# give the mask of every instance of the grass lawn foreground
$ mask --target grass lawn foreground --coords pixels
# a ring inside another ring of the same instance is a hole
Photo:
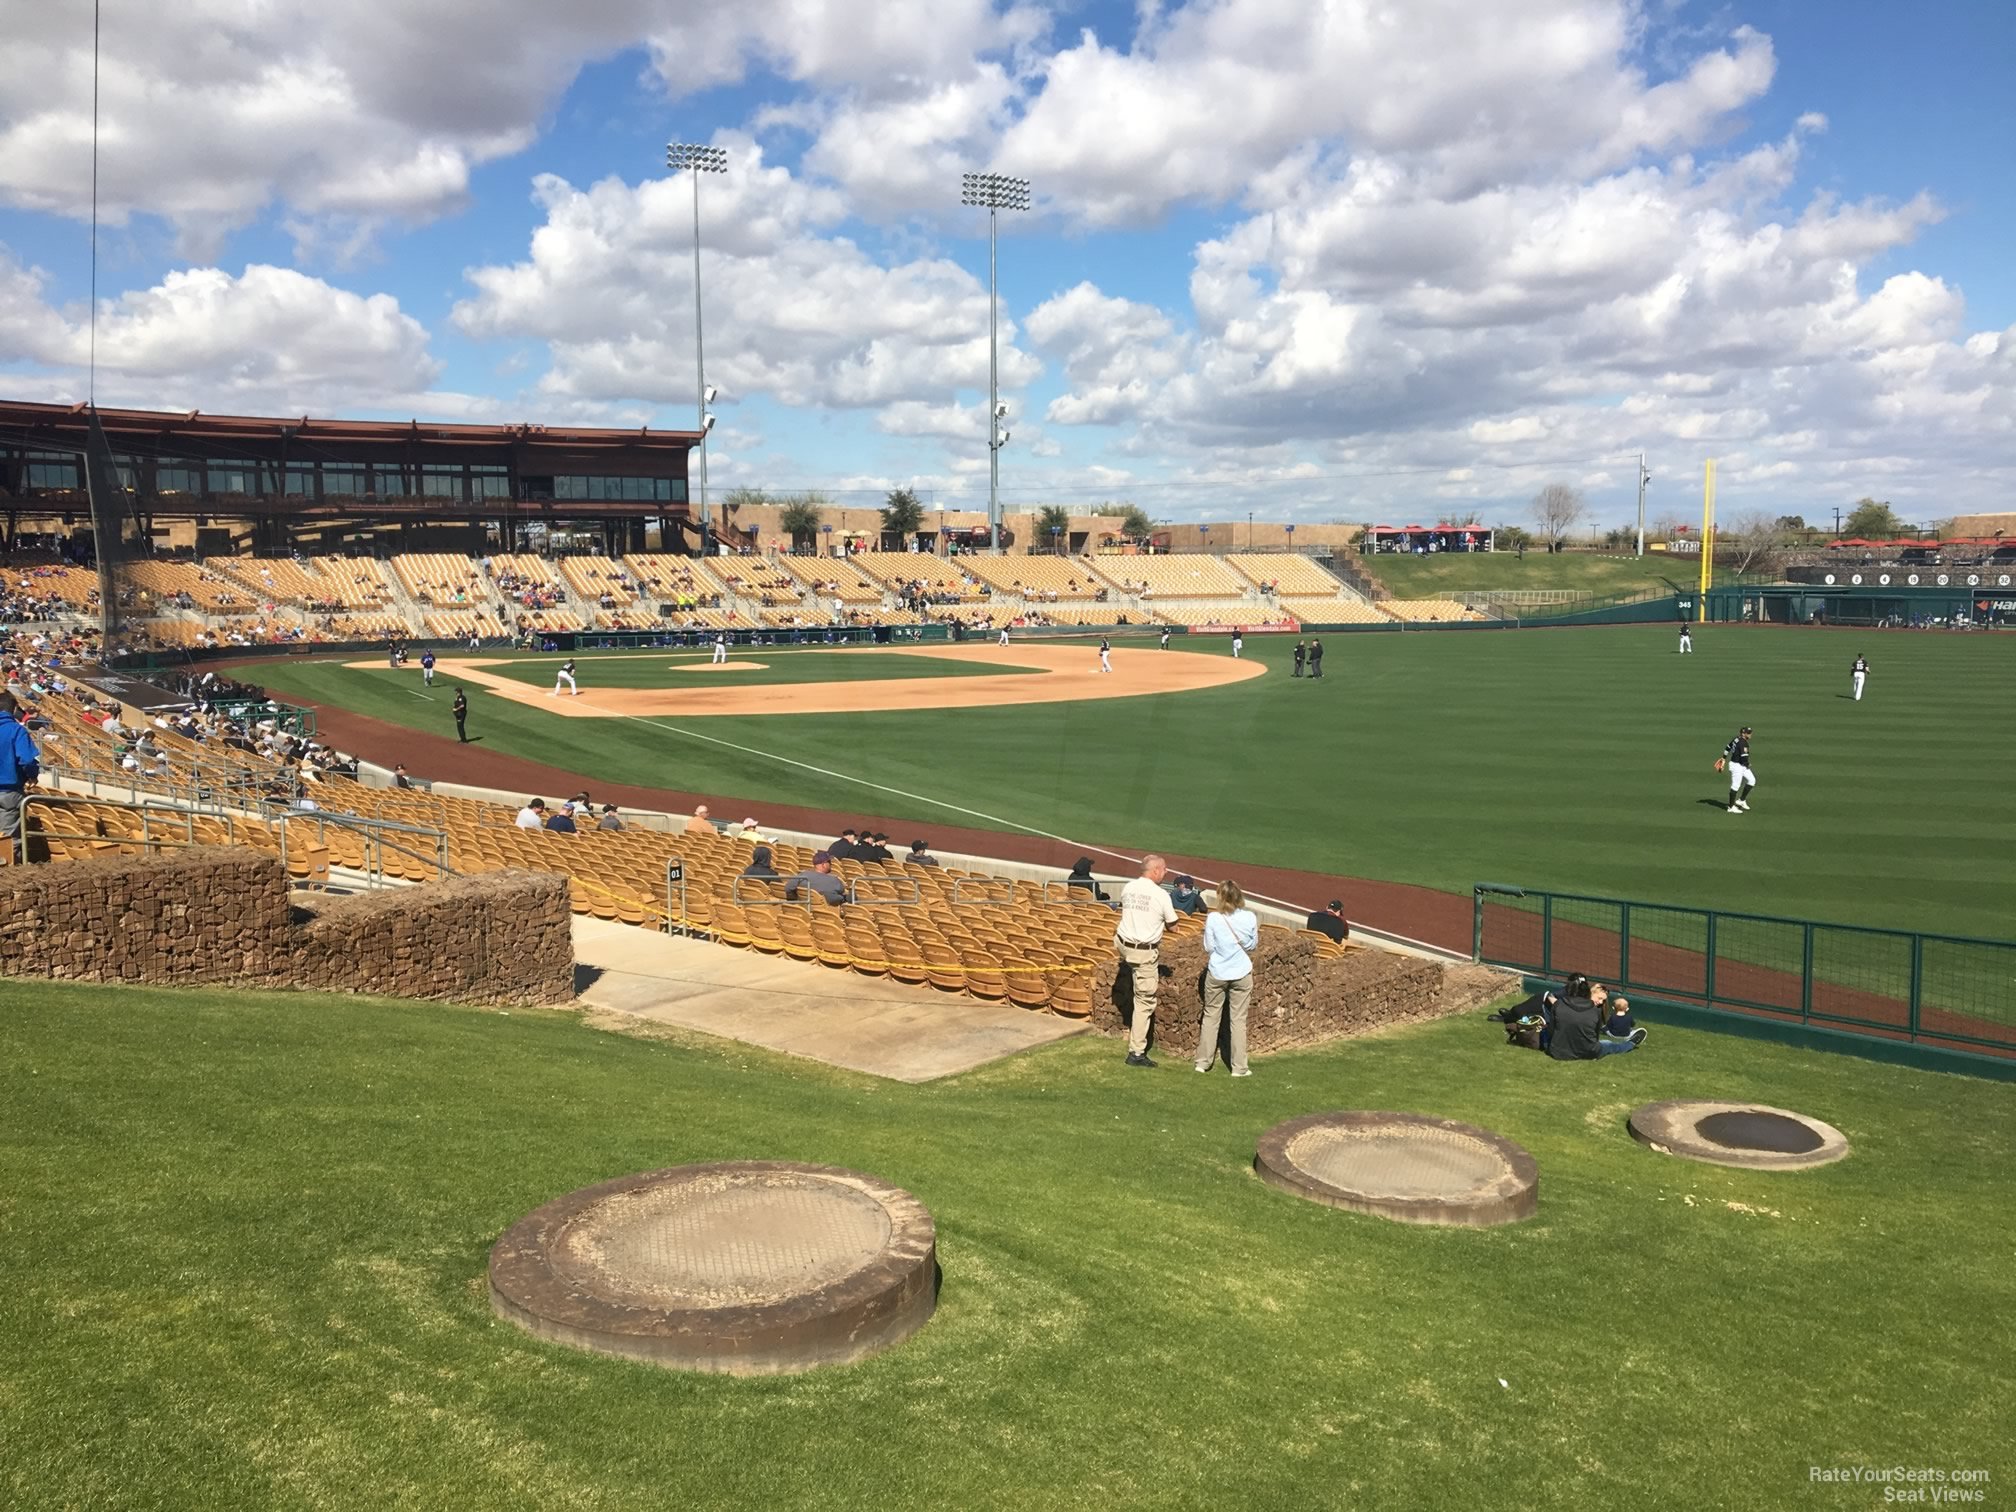
[[[1128,1071],[1107,1041],[1072,1041],[933,1086],[887,1084],[699,1037],[638,1039],[586,1027],[571,1013],[41,984],[0,984],[0,1244],[10,1280],[0,1291],[0,1503],[20,1507],[1340,1507],[1859,1507],[1883,1504],[1874,1488],[1813,1484],[1809,1467],[1906,1464],[1987,1470],[1991,1502],[2016,1480],[2008,1423],[2009,1187],[2016,1134],[2010,1087],[1666,1028],[1635,1056],[1563,1066],[1514,1049],[1476,1017],[1263,1061],[1250,1081]],[[509,1223],[552,1196],[615,1175],[696,1160],[806,1158],[862,1168],[910,1189],[936,1216],[945,1281],[937,1317],[903,1346],[855,1367],[760,1381],[688,1376],[544,1346],[491,1316],[483,1276],[488,1247]],[[1265,1187],[1249,1171],[1255,1138],[1281,1117],[1349,1106],[1431,1111],[1500,1130],[1535,1154],[1543,1176],[1537,1219],[1485,1232],[1415,1228],[1322,1208]],[[1789,1105],[1838,1125],[1856,1146],[1847,1162],[1780,1176],[1681,1163],[1632,1142],[1623,1115],[1640,1100],[1701,1093]]]

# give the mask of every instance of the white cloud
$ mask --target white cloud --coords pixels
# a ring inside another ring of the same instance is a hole
[[[664,88],[676,95],[740,78],[753,64],[803,84],[873,97],[892,90],[912,94],[968,65],[978,51],[1024,44],[1043,28],[1041,11],[974,0],[747,0],[729,7],[699,7],[682,0],[422,0],[331,5],[305,0],[178,0],[172,4],[119,6],[105,18],[100,75],[100,211],[115,225],[137,210],[172,220],[191,255],[204,256],[273,202],[284,202],[297,224],[331,219],[340,229],[315,228],[312,240],[343,239],[350,224],[433,218],[465,202],[474,168],[525,149],[583,65],[635,46],[648,50]],[[7,68],[0,71],[0,202],[82,218],[89,212],[93,26],[89,6],[16,0],[6,11]]]
[[[707,182],[701,243],[709,378],[729,401],[761,392],[789,405],[867,408],[902,403],[943,405],[958,390],[984,388],[987,374],[986,288],[956,264],[937,256],[882,263],[845,238],[824,233],[838,213],[838,199],[762,162],[760,148],[737,140],[728,173]],[[553,360],[543,390],[557,396],[673,402],[693,392],[690,183],[679,178],[632,185],[608,178],[586,190],[543,176],[537,193],[545,215],[524,262],[469,270],[476,294],[456,307],[453,319],[465,334],[481,338],[533,336],[549,342]],[[1003,317],[1000,365],[1003,388],[1026,385],[1040,366],[1015,346],[1013,321]]]
[[[457,396],[427,393],[441,369],[429,352],[428,333],[387,294],[361,296],[291,270],[254,264],[236,276],[212,267],[174,272],[153,287],[122,293],[101,306],[96,342],[101,396],[161,407],[249,407],[265,412],[326,413],[426,394],[435,414],[456,408]],[[61,313],[45,302],[46,277],[22,266],[0,247],[0,363],[30,365],[43,371],[31,387],[68,394],[79,389],[91,352],[87,309]]]

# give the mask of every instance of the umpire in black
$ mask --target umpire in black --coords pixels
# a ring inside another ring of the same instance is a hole
[[[467,744],[466,723],[468,703],[464,690],[458,687],[451,707],[453,718],[457,728],[459,741]]]

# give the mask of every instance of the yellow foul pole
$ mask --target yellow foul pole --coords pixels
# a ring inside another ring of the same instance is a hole
[[[1701,540],[1701,561],[1697,605],[1697,620],[1705,623],[1707,600],[1712,581],[1712,567],[1714,543],[1715,474],[1716,462],[1709,458],[1704,467],[1704,495]]]

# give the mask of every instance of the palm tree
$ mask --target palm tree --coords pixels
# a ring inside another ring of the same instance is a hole
[[[1054,545],[1058,555],[1065,553],[1064,543],[1070,532],[1071,514],[1065,506],[1052,505],[1043,507],[1037,512],[1036,531],[1039,543],[1047,541]]]
[[[882,531],[885,537],[894,537],[894,549],[902,549],[907,541],[920,532],[924,514],[923,506],[911,489],[899,488],[890,491],[880,512]]]
[[[806,493],[785,501],[780,514],[780,528],[789,538],[793,553],[801,553],[815,548],[823,516],[822,505],[825,501],[817,494]]]

